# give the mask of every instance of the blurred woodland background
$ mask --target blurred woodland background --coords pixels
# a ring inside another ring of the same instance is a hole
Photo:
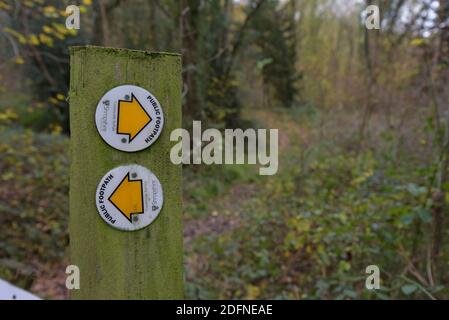
[[[449,89],[449,0],[104,0],[96,1],[0,0],[0,277],[46,298],[66,298],[65,271],[67,260],[68,181],[70,132],[68,124],[69,46],[89,44],[157,51],[181,52],[183,56],[183,102],[184,126],[189,129],[193,120],[203,120],[203,128],[278,128],[280,136],[279,172],[273,176],[259,176],[255,166],[237,165],[215,166],[186,166],[184,172],[186,298],[365,299],[417,298],[430,299],[449,299]],[[81,5],[81,30],[65,29],[65,7],[70,4]],[[368,30],[364,25],[365,9],[370,4],[379,5],[381,14],[381,30]],[[381,290],[365,290],[365,267],[377,264],[381,271]]]

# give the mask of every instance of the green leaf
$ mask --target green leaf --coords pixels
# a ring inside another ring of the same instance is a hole
[[[407,284],[401,287],[402,292],[406,295],[410,295],[418,289],[418,287],[416,285],[412,284]]]
[[[418,210],[418,215],[421,220],[425,223],[427,223],[431,221],[432,217],[431,213],[427,210],[422,208]]]
[[[417,196],[424,194],[427,192],[427,188],[425,187],[421,187],[415,184],[411,183],[406,186],[407,191],[412,195],[416,197]]]
[[[401,222],[405,225],[410,225],[413,221],[415,217],[415,213],[412,212],[408,214],[403,216],[402,218],[401,216]]]

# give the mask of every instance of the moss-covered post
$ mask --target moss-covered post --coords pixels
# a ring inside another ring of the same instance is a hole
[[[70,194],[70,264],[77,265],[80,270],[80,290],[71,290],[71,297],[75,299],[176,299],[183,298],[183,266],[181,196],[181,166],[174,166],[170,160],[170,131],[181,126],[181,58],[178,54],[162,53],[153,53],[131,50],[86,46],[88,47],[71,47],[70,111],[71,145]],[[97,132],[94,116],[97,104],[102,96],[111,88],[126,84],[136,85],[144,88],[156,96],[163,108],[165,123],[161,134],[157,141],[145,150],[131,153],[116,150],[105,143]],[[97,185],[104,174],[115,167],[128,164],[138,164],[150,169],[158,178],[164,191],[164,205],[156,220],[147,227],[137,231],[129,232],[114,229],[104,222],[97,212],[95,197]]]

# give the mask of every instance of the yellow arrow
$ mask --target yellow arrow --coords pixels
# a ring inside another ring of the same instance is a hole
[[[129,177],[129,173],[128,173],[113,192],[109,198],[109,201],[131,222],[132,222],[131,218],[133,214],[140,214],[144,213],[143,197],[142,184],[142,180],[130,180]]]
[[[127,134],[129,137],[129,143],[142,131],[144,127],[150,123],[152,119],[134,95],[133,93],[132,96],[131,101],[119,100],[118,108],[117,121],[117,134]]]

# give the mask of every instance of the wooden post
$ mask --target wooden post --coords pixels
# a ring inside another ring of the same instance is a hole
[[[71,290],[71,297],[76,299],[183,299],[183,267],[181,193],[181,166],[174,166],[170,160],[170,134],[173,129],[181,127],[181,58],[179,54],[161,53],[150,53],[141,51],[87,46],[71,48],[70,111],[71,145],[70,194],[70,264],[77,265],[80,270],[80,290]],[[139,152],[129,153],[116,150],[105,143],[97,132],[94,116],[97,104],[102,96],[112,88],[124,84],[130,84],[143,87],[156,96],[162,106],[165,119],[164,127],[158,140],[148,148]],[[97,185],[104,174],[115,167],[127,164],[139,164],[151,170],[161,182],[164,194],[164,204],[161,212],[155,221],[144,229],[131,232],[116,230],[105,223],[98,214],[95,202],[95,196]]]

